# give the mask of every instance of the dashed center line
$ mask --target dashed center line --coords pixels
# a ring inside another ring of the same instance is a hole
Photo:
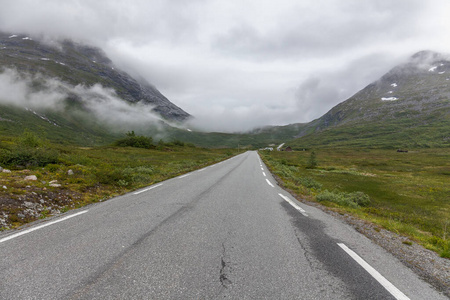
[[[307,215],[305,210],[298,205],[286,196],[282,194],[277,194],[286,201],[297,210],[303,215],[307,217],[309,215]]]
[[[155,188],[164,185],[162,184],[158,184],[153,186],[140,191],[133,193],[135,195],[142,193]]]
[[[274,186],[267,178],[266,181],[271,187],[275,187]]]
[[[87,210],[85,210],[62,218],[57,220],[46,223],[42,225],[38,226],[13,234],[2,239],[0,239],[0,243],[10,240],[17,237],[31,232],[37,230],[66,220],[85,213],[89,211]]]
[[[266,176],[265,172],[262,172],[264,176],[265,178]]]
[[[398,300],[408,300],[410,299],[384,277],[376,270],[365,261],[358,255],[344,244],[342,243],[338,243],[339,248],[340,247],[348,254],[361,266],[375,279],[389,292]]]

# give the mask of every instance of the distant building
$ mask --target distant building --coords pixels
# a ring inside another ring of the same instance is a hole
[[[285,148],[284,151],[292,152],[293,151],[291,147],[289,146]]]

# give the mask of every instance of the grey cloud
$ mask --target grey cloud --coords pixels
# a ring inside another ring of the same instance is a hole
[[[195,5],[188,5],[179,1],[162,2],[138,0],[131,3],[120,1],[99,0],[93,1],[86,0],[72,1],[47,0],[43,1],[21,0],[4,0],[0,12],[0,28],[14,32],[33,34],[37,36],[44,36],[50,39],[63,39],[68,37],[78,41],[88,42],[99,46],[103,46],[112,39],[124,37],[137,45],[164,39],[176,43],[188,39],[193,39],[197,28],[197,21],[192,17],[191,8],[195,9]],[[172,5],[176,5],[178,9],[174,10]]]
[[[369,45],[375,41],[382,40],[389,41],[393,38],[404,39],[416,34],[419,24],[417,20],[425,5],[422,1],[414,1],[403,0],[394,2],[390,1],[327,1],[320,6],[314,5],[299,6],[285,12],[269,29],[249,24],[245,20],[217,36],[213,44],[215,49],[231,55],[243,56],[247,58],[260,60],[283,59],[289,58],[296,59],[320,55],[335,55],[346,51],[356,45]]]
[[[293,1],[288,0],[230,1],[209,0],[187,1],[176,0],[166,1],[135,0],[130,2],[102,0],[95,1],[83,0],[74,1],[42,0],[4,0],[0,12],[0,30],[41,35],[48,39],[70,38],[102,47],[117,65],[129,72],[142,75],[173,102],[196,117],[196,125],[204,129],[243,130],[267,124],[283,124],[308,121],[319,116],[381,76],[399,62],[415,52],[426,49],[450,53],[447,34],[450,30],[450,22],[446,12],[450,9],[449,0],[371,0],[367,1],[349,0],[315,0]]]

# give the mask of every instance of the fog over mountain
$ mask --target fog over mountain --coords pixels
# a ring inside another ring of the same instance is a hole
[[[354,0],[304,1],[139,1],[125,2],[107,1],[5,0],[0,11],[0,30],[15,33],[28,33],[31,37],[42,38],[50,43],[67,38],[102,48],[115,64],[132,75],[140,75],[155,86],[171,101],[195,117],[189,125],[206,130],[241,131],[264,125],[279,125],[309,121],[322,115],[335,105],[349,97],[418,51],[427,49],[450,54],[449,38],[450,24],[448,16],[450,1],[443,0],[358,1]]]

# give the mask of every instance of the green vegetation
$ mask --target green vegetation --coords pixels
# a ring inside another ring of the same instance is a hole
[[[116,146],[125,147],[132,147],[148,149],[154,148],[153,141],[151,137],[141,136],[136,136],[135,132],[131,131],[126,134],[126,137],[118,140],[115,143]]]
[[[57,162],[58,158],[58,152],[50,147],[35,135],[28,131],[25,131],[23,135],[19,138],[17,140],[16,144],[9,148],[0,148],[0,165],[16,165],[29,167],[32,166],[44,166],[48,164]]]
[[[370,199],[368,195],[360,191],[350,193],[342,192],[331,192],[327,190],[320,192],[316,197],[317,202],[325,202],[323,201],[333,202],[341,206],[356,208],[363,206],[368,206],[370,203]]]
[[[285,187],[309,201],[317,201],[340,213],[349,213],[372,222],[388,230],[404,235],[428,248],[437,252],[443,257],[450,258],[450,184],[450,148],[420,149],[406,153],[399,153],[394,150],[376,149],[315,149],[316,157],[320,162],[316,168],[309,168],[311,157],[311,151],[281,152],[259,152],[271,171],[281,178]]]
[[[323,148],[333,148],[337,147],[354,148],[387,149],[429,148],[450,147],[450,115],[445,115],[443,110],[443,115],[438,113],[421,118],[401,118],[380,122],[364,122],[342,125],[335,127],[330,127],[318,132],[313,132],[307,135],[289,142],[292,148],[299,150],[318,147]]]
[[[54,211],[64,211],[106,199],[186,173],[226,159],[238,153],[235,149],[209,149],[199,148],[178,141],[167,143],[160,141],[157,146],[152,144],[150,149],[140,147],[138,142],[138,147],[120,147],[115,144],[111,146],[87,147],[80,147],[69,145],[56,145],[44,140],[29,132],[25,132],[19,138],[2,138],[0,145],[0,167],[11,169],[11,173],[0,172],[0,219],[3,211],[7,214],[10,227],[18,226],[24,223],[48,216]],[[20,217],[20,213],[24,215],[26,201],[45,206],[37,216],[30,216]],[[29,175],[35,175],[38,180],[34,181],[27,181],[23,178]],[[137,138],[130,132],[127,138]],[[149,141],[150,137],[144,140]],[[141,138],[136,139],[141,142]]]

